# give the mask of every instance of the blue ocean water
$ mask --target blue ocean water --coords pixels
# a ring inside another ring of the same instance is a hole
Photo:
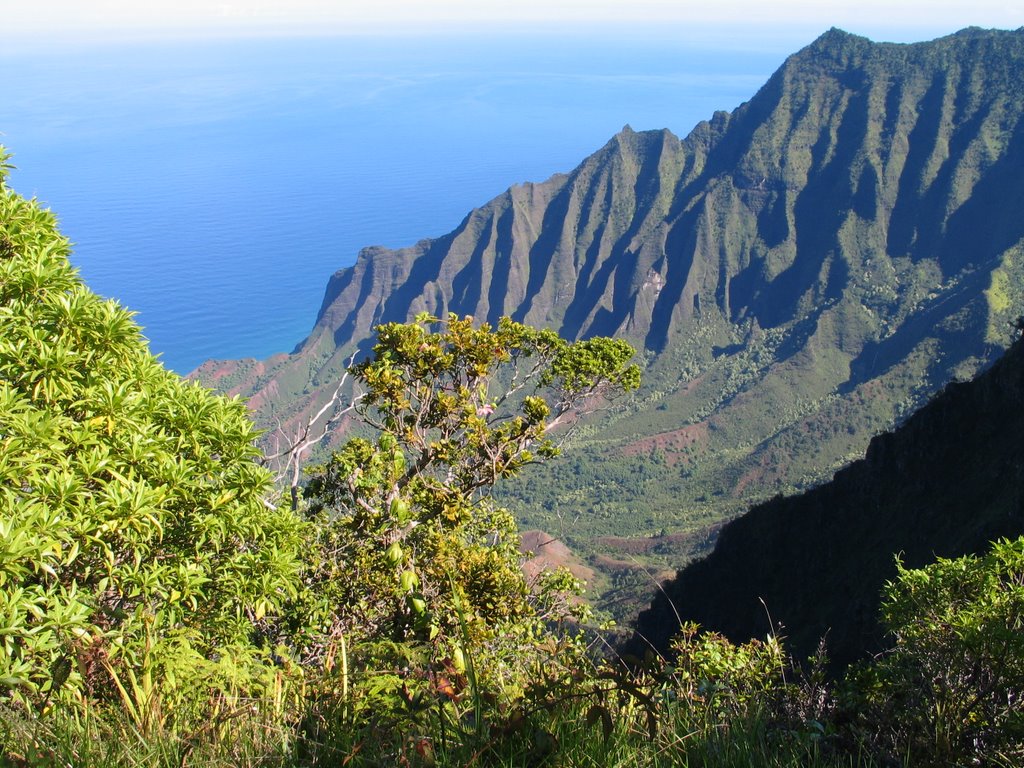
[[[364,245],[402,246],[455,229],[465,214],[520,181],[538,181],[571,169],[628,123],[636,130],[667,127],[683,136],[700,120],[747,100],[796,46],[790,39],[753,50],[685,44],[666,39],[520,36],[502,37],[375,37],[170,41],[0,55],[4,85],[0,116],[0,141],[15,153],[10,186],[51,206],[74,245],[74,261],[91,287],[135,310],[152,347],[169,367],[185,373],[207,358],[260,357],[291,349],[312,328],[329,274],[352,263]]]

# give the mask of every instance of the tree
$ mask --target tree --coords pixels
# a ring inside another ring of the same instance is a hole
[[[88,291],[68,261],[69,244],[57,231],[52,215],[3,187],[0,175],[0,617],[0,682],[7,693],[42,700],[85,691],[109,669],[140,664],[144,655],[188,651],[192,659],[230,656],[231,647],[253,648],[260,626],[297,592],[303,523],[289,512],[272,509],[263,500],[271,495],[270,474],[254,463],[256,433],[241,401],[220,397],[165,370],[147,348],[129,311]],[[7,167],[7,154],[0,152],[0,169]]]
[[[362,394],[356,408],[373,435],[350,440],[326,464],[313,470],[306,491],[307,511],[319,524],[322,558],[313,579],[318,594],[330,594],[319,624],[336,632],[401,641],[490,636],[495,628],[537,614],[520,567],[515,521],[489,497],[494,484],[558,453],[557,443],[581,414],[639,386],[639,367],[629,362],[635,351],[625,342],[600,337],[569,344],[551,330],[537,330],[503,317],[495,327],[450,315],[442,331],[429,332],[438,319],[421,315],[414,323],[380,325],[372,356],[350,370]]]

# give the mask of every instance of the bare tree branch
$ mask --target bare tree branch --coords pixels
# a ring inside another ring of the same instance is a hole
[[[298,491],[303,455],[308,449],[322,441],[345,415],[354,410],[364,394],[353,394],[346,405],[342,406],[344,392],[355,357],[354,353],[347,362],[343,373],[334,392],[316,413],[309,416],[305,423],[291,439],[285,439],[286,447],[259,460],[263,467],[287,457],[277,476],[279,481],[291,471],[290,485],[291,510],[298,511]],[[280,446],[283,430],[279,423],[273,439],[276,448]],[[332,408],[334,409],[329,418],[316,430],[316,425]]]

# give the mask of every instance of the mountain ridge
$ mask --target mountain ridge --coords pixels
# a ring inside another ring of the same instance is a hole
[[[636,132],[627,126],[569,173],[514,187],[469,213],[452,233],[394,250],[371,248],[331,277],[314,330],[293,352],[264,361],[208,362],[194,374],[224,390],[247,396],[261,424],[288,426],[324,401],[349,358],[367,351],[375,323],[406,320],[422,310],[443,318],[450,311],[492,322],[502,315],[557,330],[565,336],[614,335],[630,340],[644,355],[645,383],[636,401],[589,422],[571,445],[570,457],[508,488],[506,498],[525,526],[550,530],[562,520],[578,520],[564,538],[594,554],[601,536],[679,534],[672,541],[704,541],[698,532],[740,512],[751,502],[811,485],[862,453],[872,435],[890,428],[953,379],[967,379],[995,359],[1011,340],[1007,320],[1019,313],[1024,282],[1024,179],[1017,171],[1024,163],[1024,32],[966,30],[928,43],[879,43],[832,29],[787,59],[751,99],[730,112],[717,112],[681,139],[667,130]],[[659,562],[676,564],[695,552],[666,545]],[[628,458],[649,444],[643,463]]]

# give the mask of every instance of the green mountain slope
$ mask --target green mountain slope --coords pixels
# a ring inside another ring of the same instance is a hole
[[[1024,341],[1018,341],[993,367],[969,383],[953,384],[895,431],[872,439],[865,457],[837,473],[833,480],[801,495],[767,501],[723,528],[713,554],[688,566],[657,595],[651,607],[640,616],[633,649],[640,652],[650,643],[662,651],[682,621],[696,621],[737,641],[764,636],[781,621],[790,646],[799,654],[810,655],[825,634],[833,660],[844,664],[881,649],[882,639],[877,614],[882,585],[898,576],[894,559],[899,553],[906,567],[919,568],[938,558],[985,552],[991,540],[1024,535]]]
[[[419,311],[466,314],[493,321],[502,314],[576,338],[594,334],[622,336],[644,351],[645,385],[636,402],[594,419],[572,439],[568,457],[505,492],[525,525],[559,533],[596,557],[618,585],[637,587],[633,559],[674,564],[709,544],[712,527],[759,499],[812,484],[862,453],[870,438],[913,411],[950,380],[971,377],[1009,343],[1009,319],[1020,313],[1024,268],[1024,174],[1024,33],[969,29],[929,43],[881,45],[834,29],[788,59],[751,101],[699,125],[682,141],[667,131],[637,133],[627,128],[569,174],[512,189],[471,213],[453,233],[400,250],[365,249],[354,266],[331,277],[315,328],[293,353],[263,361],[209,362],[195,373],[204,381],[247,397],[263,425],[289,424],[326,398],[349,355],[366,347],[375,323],[407,319]]]

